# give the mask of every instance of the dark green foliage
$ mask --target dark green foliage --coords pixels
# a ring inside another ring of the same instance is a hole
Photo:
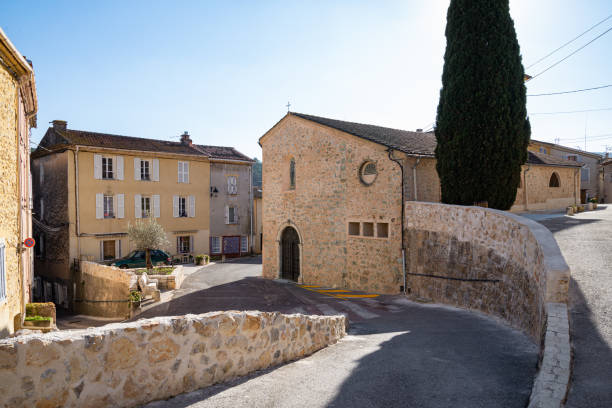
[[[262,185],[262,162],[257,159],[258,158],[254,158],[255,163],[254,161],[252,168],[252,182],[253,186],[261,187]]]
[[[436,120],[437,157],[437,170],[440,177],[443,203],[470,205],[487,200],[489,207],[507,210],[514,203],[522,166],[526,161],[531,130],[526,110],[526,91],[524,83],[524,72],[513,22],[510,16],[508,0],[451,0],[447,15],[446,37],[447,41],[441,91]]]

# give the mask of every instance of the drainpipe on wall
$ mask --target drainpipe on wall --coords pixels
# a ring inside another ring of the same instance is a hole
[[[75,174],[75,200],[76,214],[75,221],[77,241],[77,258],[80,262],[81,251],[80,240],[81,235],[80,232],[80,214],[79,201],[78,164],[78,160],[79,146],[76,146],[76,151],[73,151],[74,156]],[[73,274],[72,285],[72,294],[73,292],[71,309],[75,311],[76,287],[76,281]]]
[[[253,188],[252,177],[252,169],[253,165],[251,164],[249,168],[249,195],[250,217],[250,231],[249,244],[250,252],[252,255],[253,251],[253,210],[254,200],[253,191],[252,186]]]
[[[418,201],[417,190],[417,176],[416,169],[420,162],[421,158],[419,157],[417,157],[414,166],[412,166],[414,191],[414,201]]]
[[[526,179],[527,173],[530,169],[530,165],[528,165],[523,174],[523,178],[524,196],[524,207],[525,211],[528,211],[528,201],[527,182],[527,177]]]
[[[390,147],[389,149],[387,149],[389,159],[399,165],[401,172],[401,244],[402,262],[403,284],[403,294],[406,295],[407,289],[407,281],[405,259],[405,243],[404,245],[405,237],[404,225],[405,223],[405,212],[404,207],[405,203],[404,168],[400,160],[393,158],[393,151]]]
[[[574,189],[573,187],[574,193],[574,205],[578,206],[577,195],[577,184],[578,177],[577,179],[578,174],[581,169],[581,167],[575,169],[574,178]]]

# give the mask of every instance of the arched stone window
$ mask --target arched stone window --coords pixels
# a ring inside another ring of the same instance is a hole
[[[550,178],[549,183],[549,187],[560,187],[560,180],[558,174],[555,172],[553,172]]]
[[[295,175],[296,177],[295,170],[295,160],[293,157],[290,161],[289,166],[289,188],[291,189],[295,189]]]

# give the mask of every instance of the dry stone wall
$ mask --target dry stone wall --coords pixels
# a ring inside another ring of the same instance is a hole
[[[114,324],[94,329],[57,332],[44,335],[28,335],[0,341],[0,406],[13,408],[22,407],[130,407],[190,391],[311,354],[320,349],[336,342],[345,335],[345,316],[309,316],[262,312],[214,312],[206,314],[156,318],[129,323]]]
[[[569,282],[569,269],[552,235],[545,227],[532,221],[510,213],[477,207],[465,207],[432,203],[406,202],[406,223],[408,287],[412,296],[480,311],[503,318],[513,326],[528,332],[535,339],[540,339],[546,319],[546,302],[566,302]]]

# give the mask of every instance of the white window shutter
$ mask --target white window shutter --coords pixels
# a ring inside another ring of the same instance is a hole
[[[121,258],[121,240],[115,240],[115,259]]]
[[[237,177],[233,177],[232,180],[232,190],[233,194],[237,194]]]
[[[141,180],[141,160],[138,158],[134,158],[134,179],[137,180]]]
[[[137,218],[137,219],[142,217],[141,200],[141,195],[139,194],[135,194],[134,197],[135,202],[134,200],[135,207],[134,205],[135,211],[135,218]]]
[[[153,167],[153,175],[152,177],[153,181],[159,181],[159,160],[157,159],[153,159],[152,163]]]
[[[97,195],[96,193],[96,218],[99,219],[103,219],[104,217],[104,196],[102,193],[98,193]]]
[[[101,179],[102,177],[102,156],[98,154],[94,154],[94,178],[97,179]]]
[[[190,246],[190,252],[193,253],[194,251],[194,236],[190,236],[189,238]]]
[[[185,183],[189,183],[189,162],[184,162],[183,169],[184,167],[184,181]]]
[[[173,217],[175,217],[175,218],[179,216],[179,196],[175,196],[177,195],[173,196]]]
[[[116,197],[117,218],[120,219],[124,218],[125,214],[124,207],[124,194],[118,194],[114,197]]]
[[[177,172],[178,176],[178,182],[181,183],[182,181],[182,174],[183,168],[182,164],[184,164],[180,161],[178,161],[178,168]]]
[[[225,208],[225,224],[229,224],[229,206],[226,205]]]
[[[104,241],[101,241],[99,242],[100,246],[100,261],[103,261],[104,259],[103,242]]]
[[[195,217],[195,196],[191,195],[188,197],[189,203],[189,210],[188,214],[191,218]]]
[[[117,156],[115,157],[116,167],[116,179],[120,180],[124,180],[124,163],[123,156]]]
[[[177,235],[176,242],[176,251],[178,255],[180,252],[180,239]]]
[[[160,196],[158,195],[154,195],[152,196],[153,200],[153,213],[155,218],[160,218]]]
[[[228,194],[232,194],[232,177],[228,177],[227,180],[227,188]]]

